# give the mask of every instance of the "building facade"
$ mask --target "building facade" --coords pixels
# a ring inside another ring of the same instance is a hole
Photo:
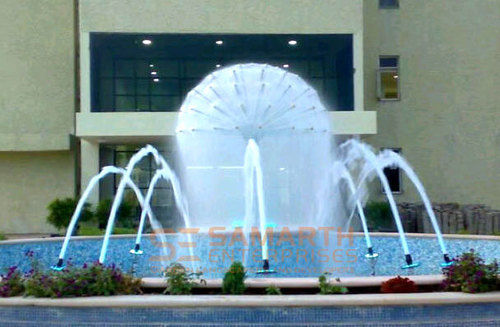
[[[500,2],[495,0],[427,0],[423,1],[351,0],[304,1],[300,0],[211,0],[144,0],[139,3],[117,0],[3,0],[1,12],[0,103],[3,114],[0,119],[0,209],[0,231],[7,233],[45,233],[53,230],[45,221],[47,204],[55,198],[77,195],[103,166],[111,164],[123,165],[136,149],[147,143],[158,145],[169,160],[173,155],[172,138],[174,134],[178,108],[185,94],[210,71],[235,62],[250,61],[267,62],[298,73],[315,86],[329,107],[334,132],[339,140],[356,134],[378,149],[387,147],[398,149],[413,164],[434,202],[482,203],[499,209],[500,185],[498,175],[500,164],[499,62]],[[392,171],[397,201],[413,202],[420,201],[410,183]],[[113,196],[117,180],[104,181],[92,194],[91,201]],[[161,184],[152,205],[172,209],[169,187]],[[154,163],[146,160],[134,176],[140,187],[146,188]],[[373,194],[381,194],[379,184],[373,183]]]

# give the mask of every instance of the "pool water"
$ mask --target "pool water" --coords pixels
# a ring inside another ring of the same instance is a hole
[[[270,268],[276,272],[268,277],[316,277],[324,272],[328,272],[337,277],[349,277],[377,275],[410,275],[439,274],[441,270],[442,256],[435,238],[423,237],[408,237],[408,245],[414,261],[420,263],[419,267],[405,270],[401,268],[405,261],[398,237],[388,236],[372,236],[373,249],[380,255],[375,263],[365,258],[366,250],[365,239],[361,236],[339,238],[331,237],[326,241],[323,232],[309,238],[285,233],[273,237],[269,242],[269,256]],[[125,271],[132,272],[141,277],[161,277],[162,263],[179,262],[190,269],[201,270],[204,278],[221,278],[232,262],[236,260],[244,262],[250,277],[266,276],[257,274],[262,267],[261,247],[256,238],[253,243],[234,234],[228,234],[225,239],[220,235],[213,237],[203,234],[194,235],[189,244],[185,235],[168,234],[166,244],[159,243],[153,236],[144,237],[141,247],[145,254],[135,255],[128,253],[134,246],[134,237],[111,238],[106,263],[114,263]],[[28,251],[33,251],[33,257],[46,267],[56,264],[62,242],[61,240],[48,241],[44,240],[21,243],[0,242],[0,270],[16,265],[27,272],[30,268],[30,259],[24,254]],[[451,238],[445,240],[450,256],[453,257],[471,249],[476,250],[488,262],[500,259],[500,239],[488,239]],[[103,239],[89,238],[76,238],[70,242],[67,253],[67,260],[76,265],[93,262],[98,259]]]

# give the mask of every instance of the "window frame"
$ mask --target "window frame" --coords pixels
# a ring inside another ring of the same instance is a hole
[[[380,4],[383,2],[380,0],[378,0],[378,9],[399,9],[400,5],[399,0],[394,0],[395,2],[395,4],[393,5],[384,5]]]
[[[178,112],[188,92],[200,82],[206,75],[220,67],[240,62],[260,62],[279,67],[284,63],[289,63],[291,72],[298,74],[311,84],[315,85],[328,103],[327,107],[333,111],[353,111],[356,90],[352,70],[345,67],[354,66],[354,33],[316,34],[267,34],[201,33],[159,33],[155,40],[155,46],[146,50],[140,45],[141,33],[108,33],[90,32],[90,70],[91,112]],[[155,69],[157,61],[177,61],[177,67],[168,66],[173,75],[160,76],[163,69],[159,71],[158,76],[150,76],[143,73],[153,67],[148,68],[143,63],[155,64]],[[180,85],[176,91],[169,86],[161,87],[170,94],[151,94],[145,80],[156,86],[150,79],[156,78],[173,87],[176,82]],[[213,40],[221,37],[230,40],[222,47],[214,47]],[[300,40],[298,47],[290,47],[286,41],[292,39]],[[196,51],[189,55],[180,52],[184,46],[187,50],[194,47]],[[179,42],[194,37],[196,42]],[[197,63],[203,63],[207,68],[197,68]],[[241,46],[242,41],[251,41],[249,45]],[[175,47],[176,51],[159,51],[164,48],[168,50]],[[205,47],[209,48],[208,52],[197,51]],[[335,83],[344,79],[346,83]]]
[[[378,101],[401,101],[401,86],[400,81],[401,77],[400,72],[400,59],[399,55],[380,55],[378,58],[378,68],[376,72],[376,77],[377,97]],[[391,72],[397,75],[396,81],[397,87],[397,98],[387,98],[383,97],[382,86],[382,72]],[[388,66],[380,67],[380,60],[385,58],[396,58],[397,62],[397,66]]]
[[[396,168],[398,171],[399,187],[399,191],[392,191],[391,189],[391,193],[396,195],[400,195],[404,193],[402,169],[400,168]],[[391,150],[399,154],[400,155],[402,155],[402,148],[400,147],[383,147],[379,150],[383,151],[386,150]],[[381,194],[386,194],[382,184],[380,181],[380,190]]]

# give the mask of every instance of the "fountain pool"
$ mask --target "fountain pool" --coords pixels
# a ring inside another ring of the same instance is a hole
[[[283,69],[262,64],[240,64],[221,69],[209,75],[189,93],[180,109],[176,136],[179,153],[174,171],[155,148],[149,145],[137,152],[125,168],[107,167],[89,183],[72,218],[54,269],[63,269],[65,260],[72,256],[76,262],[90,260],[99,251],[99,262],[114,262],[146,276],[162,270],[171,262],[180,262],[194,271],[201,270],[207,278],[219,277],[234,260],[242,261],[251,273],[273,273],[277,276],[312,277],[328,271],[337,276],[360,276],[398,273],[398,265],[412,273],[437,273],[441,267],[451,265],[449,248],[442,236],[425,189],[411,166],[395,152],[385,151],[378,154],[368,145],[354,138],[337,147],[330,130],[330,117],[317,92],[298,76]],[[416,187],[433,226],[437,243],[432,244],[428,238],[407,238],[383,168],[399,166]],[[112,174],[122,176],[111,208],[104,240],[98,250],[100,240],[69,242],[78,223],[81,206],[100,179]],[[366,182],[376,176],[382,184],[398,230],[399,244],[391,237],[370,237],[362,205],[368,196]],[[132,257],[119,254],[126,239],[111,239],[117,211],[127,187],[134,189],[142,210],[138,232],[130,251]],[[156,182],[164,178],[172,187],[176,206],[184,222],[179,234],[166,234],[152,212],[150,202]],[[141,193],[130,178],[136,164],[147,156],[153,156],[158,167],[146,195]],[[347,231],[355,210],[363,228],[363,236],[354,236]],[[458,253],[477,246],[463,246],[464,242],[456,242],[451,253]],[[142,236],[147,221],[155,233],[147,241]],[[488,246],[480,246],[487,258],[495,257]],[[229,233],[225,240],[220,232]]]
[[[336,252],[337,263],[332,258],[337,245],[323,246],[323,234],[314,237],[317,244],[314,248],[307,240],[300,247],[298,236],[293,234],[294,245],[287,241],[276,247],[277,237],[269,246],[271,263],[276,273],[267,277],[317,277],[324,272],[330,271],[334,277],[362,277],[372,275],[371,261],[365,258],[365,241],[362,233],[354,233],[352,245],[348,239],[344,239],[343,244],[347,252]],[[415,256],[422,264],[414,269],[403,270],[399,265],[403,254],[397,233],[371,233],[373,245],[381,253],[374,268],[377,276],[390,276],[399,274],[424,275],[441,273],[439,247],[433,235],[422,235],[412,234],[408,235],[408,242]],[[108,260],[128,271],[133,268],[138,277],[161,277],[159,258],[163,253],[158,247],[157,239],[151,235],[145,235],[142,244],[144,252],[142,256],[131,255],[127,252],[134,245],[135,235],[120,235],[111,237],[108,252]],[[22,254],[29,250],[34,251],[36,257],[45,267],[49,267],[60,250],[61,238],[14,241],[0,241],[0,269],[15,265],[29,271],[29,262]],[[229,256],[234,253],[236,259],[241,260],[242,244],[237,242],[229,247],[230,235],[223,246],[210,246],[210,242],[221,241],[206,234],[199,234],[192,237],[196,245],[194,252],[202,260],[194,264],[203,271],[205,279],[221,278],[230,265]],[[451,236],[444,236],[452,255],[475,249],[489,262],[499,258],[500,237],[488,236]],[[68,259],[75,265],[96,261],[102,244],[102,237],[76,237],[70,242]],[[261,268],[260,247],[250,247],[254,258],[247,261],[249,277],[257,277],[256,271]],[[184,240],[181,236],[174,234],[165,234],[166,241],[175,247],[175,254],[171,260],[188,255],[189,251],[179,246],[178,242]],[[324,256],[330,256],[327,262],[319,263],[318,260],[326,260]],[[336,243],[335,235],[332,233],[331,242]],[[188,268],[191,263],[183,262]]]

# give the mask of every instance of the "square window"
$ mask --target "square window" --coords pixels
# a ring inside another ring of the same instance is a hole
[[[135,63],[135,69],[136,77],[141,78],[147,78],[151,77],[151,71],[154,70],[154,64],[152,68],[150,65],[152,65],[152,61],[142,60],[137,60]]]
[[[152,96],[151,99],[151,111],[177,111],[179,108],[181,103],[180,102],[180,98],[176,96]]]
[[[324,66],[322,61],[320,60],[311,60],[309,65],[310,73],[310,77],[317,77],[322,78],[324,75]]]
[[[134,61],[132,60],[116,60],[115,63],[114,67],[115,71],[115,76],[118,77],[134,77]]]
[[[143,79],[138,79],[137,82],[137,95],[143,95],[143,96],[151,94],[150,93],[150,78],[145,78]]]
[[[379,58],[379,68],[377,72],[377,95],[379,100],[400,100],[400,85],[399,62],[399,58],[396,56],[383,56]]]
[[[136,109],[135,101],[135,97],[133,96],[115,96],[115,105],[113,109],[116,111],[135,111]]]
[[[179,78],[179,65],[178,61],[174,60],[160,60],[162,61],[158,61],[155,65],[156,70],[158,71],[158,76],[161,77],[172,77]]]
[[[137,110],[142,111],[149,111],[150,109],[150,100],[149,96],[137,96]]]
[[[135,83],[134,79],[115,79],[115,94],[118,95],[134,95],[135,93]]]
[[[399,0],[379,0],[379,9],[395,9],[399,8]]]
[[[151,94],[154,95],[177,95],[180,93],[178,80],[174,79],[165,79],[159,78],[156,83],[153,79],[150,81],[151,85],[150,84]]]

